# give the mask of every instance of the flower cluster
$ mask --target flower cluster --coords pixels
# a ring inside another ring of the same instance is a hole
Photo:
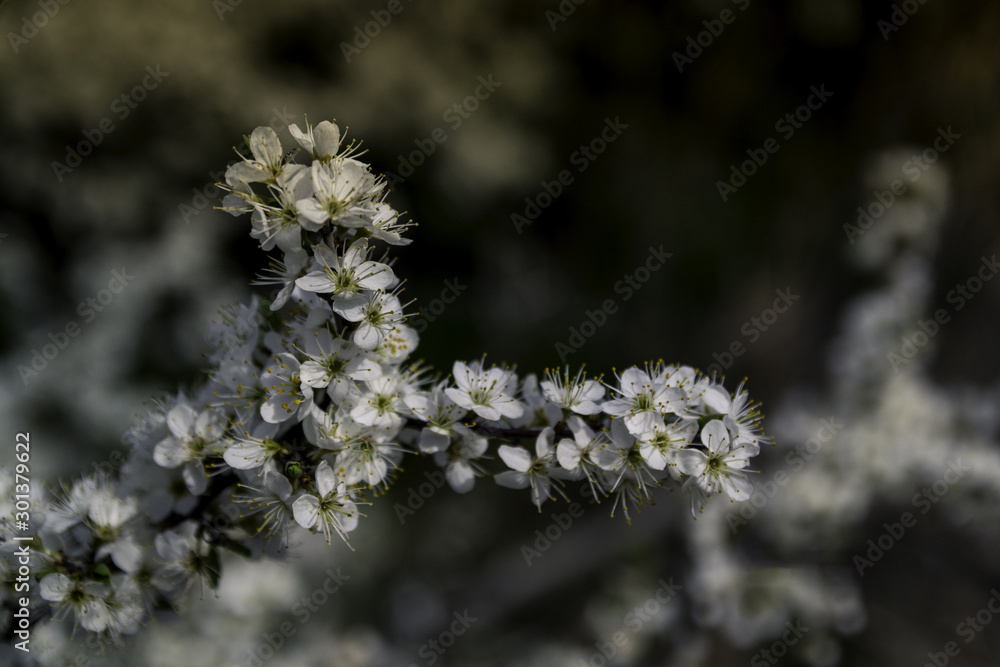
[[[689,493],[695,515],[713,493],[744,501],[753,492],[746,467],[762,443],[757,410],[741,385],[732,395],[715,379],[686,366],[658,363],[629,368],[607,384],[568,369],[519,377],[512,368],[456,361],[445,379],[410,360],[419,338],[408,324],[388,246],[405,246],[407,225],[385,200],[387,189],[332,122],[289,128],[299,147],[287,152],[272,129],[259,127],[245,141],[250,154],[227,169],[223,209],[234,215],[250,214],[251,234],[272,256],[256,283],[272,287],[271,297],[228,309],[208,332],[210,381],[192,395],[180,394],[158,402],[131,435],[133,451],[120,476],[81,478],[38,511],[46,522],[39,551],[47,560],[37,571],[41,598],[60,613],[72,611],[80,627],[114,636],[131,633],[155,609],[173,606],[192,582],[218,584],[221,548],[249,555],[252,541],[281,550],[295,527],[347,542],[368,505],[395,480],[405,455],[430,454],[456,493],[470,492],[477,479],[491,474],[500,486],[530,490],[530,500],[539,508],[574,479],[597,500],[614,494],[614,509],[653,500],[653,488],[673,482]],[[5,549],[11,536],[8,524],[2,524]],[[506,469],[490,470],[498,458]]]

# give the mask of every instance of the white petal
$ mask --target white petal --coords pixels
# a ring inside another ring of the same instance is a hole
[[[646,372],[635,367],[631,367],[622,373],[620,383],[620,388],[625,396],[633,396],[637,393],[641,393],[651,388],[652,382],[649,376]]]
[[[335,473],[325,460],[318,465],[315,475],[317,489],[324,498],[336,490],[338,485],[338,481]]]
[[[458,493],[467,493],[473,489],[475,480],[475,472],[470,464],[464,460],[457,460],[449,464],[446,468],[445,475],[450,486]]]
[[[265,126],[255,128],[250,137],[250,148],[255,158],[259,161],[267,165],[271,166],[279,164],[283,157],[282,149],[279,138],[272,128]]]
[[[708,458],[702,451],[694,449],[684,449],[679,452],[677,456],[677,461],[678,467],[684,474],[696,477],[702,475],[707,467],[708,462]]]
[[[339,298],[334,301],[332,307],[333,311],[338,314],[346,320],[352,322],[360,322],[364,317],[364,312],[369,300],[361,295],[351,295],[353,296]]]
[[[376,348],[381,340],[382,334],[380,329],[366,322],[361,322],[353,335],[353,342],[360,348],[366,350],[372,350]]]
[[[220,408],[212,408],[202,412],[198,417],[195,423],[195,432],[198,437],[207,442],[211,443],[220,439],[225,431],[227,426],[227,419],[224,411]]]
[[[130,540],[119,540],[110,545],[109,549],[112,561],[122,570],[127,573],[135,572],[142,563],[142,551],[135,542]]]
[[[60,573],[53,573],[45,576],[41,581],[39,587],[41,597],[46,600],[52,602],[58,602],[63,600],[74,588],[73,582],[65,575]]]
[[[356,529],[359,521],[359,515],[355,503],[347,501],[343,503],[342,510],[348,514],[344,515],[340,515],[340,523],[341,529],[345,532],[350,532]]]
[[[528,477],[525,473],[514,471],[507,471],[496,475],[495,474],[494,479],[497,484],[506,488],[519,489],[527,488],[529,484]]]
[[[336,155],[341,139],[341,134],[339,128],[336,124],[329,121],[322,121],[314,127],[313,136],[315,143],[314,149],[317,156],[321,158]]]
[[[581,457],[579,447],[575,441],[568,439],[563,439],[556,448],[556,455],[560,466],[567,470],[574,470],[579,466]]]
[[[316,524],[318,516],[319,502],[318,498],[310,494],[304,494],[297,499],[293,504],[292,508],[294,520],[303,528],[310,529]]]
[[[329,384],[330,378],[328,370],[318,363],[311,360],[306,360],[300,367],[299,377],[302,383],[307,386],[315,388],[324,388]]]
[[[186,462],[182,472],[182,477],[189,491],[196,496],[203,494],[207,488],[208,484],[208,479],[201,461],[197,459]]]
[[[236,469],[243,470],[252,469],[263,465],[268,457],[268,450],[260,443],[250,441],[235,444],[230,446],[225,452],[223,457],[227,464]]]
[[[501,445],[498,451],[499,455],[506,465],[512,469],[523,473],[528,471],[532,464],[532,457],[530,453],[522,447],[517,447],[506,445]]]
[[[701,398],[706,407],[714,414],[726,414],[728,413],[732,403],[730,396],[722,387],[716,386],[712,386],[707,389]]]
[[[730,440],[728,430],[722,420],[711,420],[702,430],[701,439],[702,443],[708,448],[710,452],[718,454],[728,451]]]
[[[730,498],[737,501],[744,501],[750,498],[754,490],[753,484],[746,475],[739,473],[729,473],[721,476],[720,481],[723,489]]]
[[[175,468],[181,465],[189,459],[190,455],[187,449],[173,437],[167,437],[160,441],[154,449],[153,456],[154,461],[160,466],[166,468]]]
[[[449,445],[451,441],[450,437],[431,428],[423,428],[418,443],[419,450],[424,453],[432,453],[445,450]]]
[[[640,446],[640,453],[642,457],[647,463],[651,467],[657,470],[663,470],[667,464],[667,458],[659,449],[647,443],[645,443]]]
[[[494,406],[502,415],[511,419],[516,419],[521,417],[524,413],[524,404],[518,401],[511,399],[501,399],[494,402]]]
[[[194,432],[194,425],[197,418],[197,414],[193,408],[189,405],[183,403],[173,407],[169,412],[167,416],[167,424],[170,431],[177,439],[182,440],[190,439]]]
[[[465,363],[457,360],[453,365],[452,374],[458,387],[463,391],[467,391],[470,386],[469,382],[471,374],[471,371]]]

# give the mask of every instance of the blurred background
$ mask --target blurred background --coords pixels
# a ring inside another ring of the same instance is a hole
[[[684,497],[674,493],[626,524],[592,507],[530,567],[520,550],[554,522],[525,498],[482,479],[469,498],[441,489],[401,522],[398,511],[433,466],[421,460],[369,514],[350,551],[308,543],[285,563],[239,564],[218,599],[193,600],[191,616],[158,623],[127,649],[131,664],[247,664],[262,636],[292,617],[292,606],[339,564],[352,578],[331,604],[267,660],[267,664],[432,665],[420,649],[467,607],[482,618],[439,659],[446,664],[597,665],[617,629],[629,635],[607,664],[685,665],[775,664],[762,655],[797,618],[814,629],[779,657],[785,664],[918,665],[956,640],[960,665],[998,665],[1000,638],[988,624],[967,643],[956,626],[984,607],[997,584],[997,451],[1000,281],[991,282],[990,259],[999,248],[997,177],[1000,173],[1000,6],[987,2],[734,1],[624,2],[239,2],[8,2],[0,5],[6,43],[0,51],[0,274],[0,417],[7,433],[31,430],[36,476],[55,483],[127,449],[120,438],[150,398],[203,382],[205,330],[221,306],[250,298],[250,281],[265,262],[246,221],[210,209],[222,196],[215,186],[245,133],[270,124],[290,146],[287,124],[334,119],[368,150],[364,159],[391,177],[393,205],[419,224],[397,257],[421,340],[418,356],[446,374],[455,358],[507,361],[526,374],[569,362],[599,374],[661,358],[723,373],[731,390],[744,376],[779,444],[757,458],[765,482],[832,416],[845,426],[743,527],[725,506],[693,525]],[[937,481],[959,454],[978,464],[923,515],[912,497]],[[855,561],[906,510],[920,519],[870,571]],[[623,619],[670,578],[684,590],[634,632]],[[920,345],[920,323],[942,308],[949,317]],[[650,251],[672,254],[651,272]]]

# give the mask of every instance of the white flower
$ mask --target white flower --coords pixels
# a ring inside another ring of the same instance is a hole
[[[314,223],[321,225],[329,221],[347,227],[363,226],[366,219],[371,217],[371,209],[367,201],[384,187],[384,183],[378,181],[365,164],[350,158],[334,158],[330,162],[314,161],[309,169],[314,193],[309,197],[296,200],[296,206],[301,215]]]
[[[619,417],[624,417],[625,424],[631,433],[636,434],[647,432],[655,426],[663,425],[663,414],[677,414],[684,408],[685,392],[677,387],[669,387],[660,382],[654,382],[647,371],[632,367],[621,374],[618,388],[613,388],[620,396],[604,403],[602,408],[606,413]]]
[[[456,425],[453,430],[457,438],[446,450],[442,450],[434,452],[434,460],[440,466],[444,467],[446,479],[453,490],[459,493],[466,493],[474,489],[475,477],[484,475],[485,471],[472,460],[482,457],[488,449],[488,439],[461,425]]]
[[[457,388],[448,387],[445,391],[459,406],[472,411],[484,419],[496,421],[504,417],[515,419],[524,414],[524,405],[512,397],[517,388],[517,376],[512,371],[495,367],[484,370],[481,362],[471,362],[467,364],[457,360],[453,366],[453,375]]]
[[[611,444],[609,448],[611,455],[602,457],[605,469],[616,474],[610,486],[612,490],[619,491],[612,511],[612,515],[619,502],[629,497],[638,502],[640,498],[651,499],[650,487],[658,486],[659,480],[658,471],[650,466],[641,454],[641,445],[622,419],[612,419],[610,433]]]
[[[576,479],[587,478],[594,499],[599,501],[598,491],[603,492],[600,482],[602,470],[610,468],[613,464],[615,455],[604,432],[596,433],[579,417],[574,414],[566,423],[573,435],[573,439],[563,438],[555,449],[559,464]]]
[[[295,206],[295,202],[312,194],[312,181],[308,177],[308,171],[304,165],[287,165],[279,176],[276,185],[267,186],[278,205],[256,201],[252,202],[254,209],[251,215],[251,236],[260,240],[262,250],[270,250],[276,245],[286,252],[292,252],[302,248],[301,234],[302,230],[314,232],[322,229],[322,223],[317,223],[302,215]]]
[[[342,138],[339,128],[334,122],[323,120],[314,127],[306,122],[306,132],[302,132],[295,123],[288,126],[289,132],[299,145],[311,154],[313,159],[326,162],[337,156]]]
[[[279,139],[273,128],[263,126],[255,129],[251,134],[249,144],[254,160],[245,159],[228,167],[225,177],[227,182],[232,188],[241,183],[268,182],[272,181],[281,173],[284,162],[284,156]]]
[[[42,598],[62,608],[64,613],[73,610],[77,621],[84,629],[94,632],[101,632],[107,629],[111,616],[106,600],[111,592],[110,587],[95,581],[83,581],[72,579],[61,573],[51,573],[42,578],[39,585],[39,591]]]
[[[257,367],[251,359],[242,362],[222,365],[218,371],[209,373],[209,377],[220,386],[214,394],[218,401],[231,407],[236,412],[236,420],[247,430],[256,434],[259,425],[264,424],[260,409],[268,394]]]
[[[365,350],[375,350],[403,319],[402,307],[396,295],[378,291],[370,291],[357,298],[334,302],[334,311],[350,322],[358,322],[352,340],[357,346]]]
[[[282,445],[274,440],[257,438],[250,436],[243,436],[235,439],[224,452],[223,457],[227,464],[237,470],[250,470],[264,466],[269,461],[284,449]]]
[[[682,419],[665,425],[657,426],[638,436],[640,446],[639,450],[642,457],[651,467],[657,470],[668,469],[672,477],[679,478],[679,471],[675,474],[677,454],[687,445],[691,443],[698,430],[698,422],[694,419]]]
[[[363,350],[351,342],[332,335],[328,329],[323,328],[304,336],[302,347],[308,359],[300,365],[300,377],[303,384],[317,389],[326,388],[329,396],[335,401],[340,402],[350,392],[356,388],[354,381],[372,381],[382,376],[382,369],[374,352]]]
[[[727,427],[734,436],[734,443],[744,445],[750,456],[758,455],[761,443],[770,440],[760,432],[760,426],[758,405],[750,401],[748,392],[744,388],[744,383],[741,383],[736,390],[728,407],[724,421]]]
[[[182,473],[184,481],[192,494],[199,495],[207,489],[207,477],[202,459],[210,455],[221,453],[222,445],[221,439],[227,427],[227,421],[224,411],[218,408],[210,408],[198,413],[189,405],[181,403],[171,409],[167,415],[167,424],[171,435],[160,441],[154,449],[153,458],[158,465],[165,468],[174,468],[184,466]]]
[[[320,244],[314,247],[315,263],[319,268],[296,280],[296,285],[303,290],[318,293],[331,293],[337,300],[358,299],[363,291],[372,290],[384,290],[394,283],[396,279],[392,269],[386,264],[368,259],[369,249],[367,238],[362,238],[353,242],[344,252],[342,256],[325,244]]]
[[[242,510],[240,519],[260,514],[262,518],[257,528],[257,534],[263,533],[268,539],[280,536],[280,547],[288,544],[288,521],[292,511],[290,500],[293,488],[287,478],[281,474],[267,475],[263,490],[243,483],[238,484],[239,488],[245,489],[248,493],[234,495],[233,500]]]
[[[386,481],[390,470],[397,469],[402,456],[403,450],[393,440],[399,428],[374,427],[361,424],[348,416],[342,422],[339,433],[343,443],[335,462],[338,475],[350,486],[363,483],[373,487]]]
[[[441,382],[429,392],[417,391],[405,397],[404,402],[416,418],[428,423],[419,436],[418,445],[421,452],[430,453],[441,451],[449,446],[454,426],[467,411],[459,405],[444,391],[448,382]]]
[[[340,482],[328,464],[324,461],[319,464],[314,477],[318,496],[307,492],[295,500],[292,508],[295,521],[304,528],[311,530],[315,528],[325,536],[328,544],[331,542],[332,532],[336,532],[347,545],[346,533],[353,531],[358,525],[358,511],[356,505],[349,496],[344,483]]]
[[[89,510],[92,498],[102,485],[97,476],[87,476],[78,480],[67,490],[57,498],[47,512],[45,526],[46,530],[56,533],[64,532],[76,524],[84,520]]]
[[[320,448],[335,451],[342,449],[345,440],[353,436],[353,430],[344,426],[345,419],[349,419],[346,406],[330,404],[325,411],[314,407],[302,422],[304,433],[308,442]]]
[[[178,593],[186,589],[198,576],[202,582],[213,575],[217,577],[219,573],[211,570],[212,564],[205,552],[206,550],[201,542],[185,536],[172,531],[166,531],[157,534],[154,540],[154,547],[160,563],[151,580],[154,586],[165,592]]]
[[[364,387],[349,415],[360,424],[377,428],[398,429],[403,423],[405,414],[410,413],[404,399],[416,390],[412,375],[395,370],[390,373],[364,383]]]
[[[134,498],[120,498],[111,487],[104,486],[91,496],[88,511],[88,517],[93,526],[105,535],[113,535],[128,521],[138,513],[138,501]]]
[[[752,455],[745,445],[734,445],[729,431],[722,420],[712,420],[703,428],[701,438],[708,452],[693,448],[686,448],[677,455],[677,462],[682,472],[693,477],[683,486],[692,493],[692,514],[696,516],[696,511],[702,511],[707,497],[724,491],[731,499],[740,501],[747,500],[753,492],[753,484],[743,470],[748,464],[748,458]]]
[[[131,535],[123,534],[122,527],[139,512],[139,502],[135,497],[120,498],[112,487],[104,486],[92,495],[88,512],[88,521],[94,534],[102,543],[95,555],[96,560],[108,555],[118,567],[125,572],[133,572],[139,567],[143,553]]]
[[[301,382],[300,375],[300,363],[291,353],[275,354],[275,362],[265,368],[260,381],[267,391],[268,397],[261,405],[260,414],[265,421],[272,424],[279,424],[294,417],[300,420],[308,413],[313,403],[313,389]]]
[[[552,484],[554,479],[559,484],[558,480],[572,477],[559,467],[556,458],[556,451],[552,444],[554,433],[552,427],[546,427],[539,434],[536,440],[536,453],[534,457],[524,448],[505,445],[501,446],[498,452],[501,458],[512,470],[497,474],[494,478],[498,485],[515,489],[532,488],[532,502],[541,510],[542,502],[553,496],[553,491],[564,495],[559,487]]]
[[[410,224],[399,222],[399,213],[387,204],[380,202],[374,207],[374,215],[369,224],[364,225],[373,237],[379,239],[390,245],[403,246],[411,243],[412,239],[403,238],[400,234],[408,229]]]
[[[416,329],[401,323],[395,323],[385,334],[373,352],[377,354],[384,363],[393,364],[398,364],[405,360],[418,345],[419,337]]]
[[[586,379],[581,367],[574,379],[570,381],[568,365],[561,376],[558,372],[548,371],[546,375],[548,380],[541,382],[542,391],[547,399],[562,408],[568,409],[580,415],[591,415],[600,413],[602,408],[599,402],[604,396],[605,390],[599,381]]]

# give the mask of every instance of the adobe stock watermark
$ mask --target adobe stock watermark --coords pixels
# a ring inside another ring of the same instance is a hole
[[[31,358],[27,365],[18,364],[18,372],[25,386],[47,368],[50,362],[57,358],[61,352],[67,348],[71,340],[81,333],[83,325],[93,322],[99,313],[103,312],[118,294],[122,293],[129,283],[135,279],[135,275],[129,275],[126,268],[111,271],[111,277],[106,288],[100,290],[95,295],[80,302],[75,312],[82,318],[82,324],[75,319],[67,321],[60,330],[47,334],[48,341],[39,349],[35,348],[31,349]]]
[[[909,511],[904,511],[896,522],[882,524],[885,531],[876,538],[867,540],[868,549],[862,554],[855,555],[852,560],[860,577],[864,576],[865,570],[872,567],[903,538],[907,530],[916,524],[917,516]],[[949,461],[946,469],[941,477],[928,486],[923,487],[911,500],[911,505],[920,510],[920,515],[925,515],[947,494],[949,490],[961,480],[965,473],[971,471],[971,467],[963,465],[959,457],[953,461]]]
[[[404,525],[408,517],[414,516],[434,494],[444,485],[446,478],[443,472],[439,470],[425,472],[426,481],[409,488],[405,505],[397,502],[393,507],[401,526]]]
[[[734,163],[730,168],[730,176],[726,181],[720,180],[715,183],[723,203],[738,190],[769,161],[770,156],[778,152],[781,146],[776,138],[770,137],[763,142],[762,148],[747,149],[746,153],[749,158],[738,165]],[[835,94],[825,89],[825,83],[818,86],[810,86],[810,93],[805,102],[776,121],[774,128],[783,140],[787,141],[812,118],[814,112],[818,111]]]
[[[406,155],[398,154],[397,173],[386,171],[384,175],[390,186],[395,186],[405,181],[434,153],[439,145],[444,143],[449,137],[448,131],[441,127],[436,127],[427,137],[414,139],[415,148]],[[492,73],[485,76],[481,75],[477,78],[478,84],[470,94],[444,111],[441,117],[453,131],[457,131],[468,118],[503,84],[495,79]]]
[[[902,179],[894,179],[887,190],[873,190],[874,200],[865,207],[859,206],[857,210],[858,216],[855,224],[846,223],[842,226],[849,241],[853,245],[856,239],[873,226],[888,210],[895,202],[897,197],[904,195],[909,187]],[[952,131],[950,124],[946,129],[938,127],[938,135],[929,147],[925,148],[921,153],[914,155],[902,165],[902,173],[914,184],[939,158],[941,154],[947,152],[962,135]]]
[[[672,57],[674,63],[679,73],[683,73],[685,65],[690,65],[705,52],[724,31],[726,26],[732,24],[737,16],[732,9],[723,8],[716,19],[708,19],[701,21],[706,30],[687,37],[687,45],[683,53],[674,50]],[[742,13],[750,6],[750,0],[731,0]]]
[[[991,595],[983,607],[974,614],[968,616],[955,627],[955,634],[964,639],[966,645],[971,643],[979,633],[983,632],[991,623],[995,615],[1000,614],[1000,591],[994,588],[990,590]],[[944,646],[942,651],[928,652],[928,661],[922,667],[946,667],[952,658],[960,655],[961,649],[957,641],[949,641]]]
[[[925,320],[919,318],[915,330],[901,337],[898,351],[888,351],[887,359],[893,370],[898,373],[900,368],[910,363],[917,355],[940,331],[942,326],[951,321],[951,314],[947,308],[938,308],[933,317]],[[962,310],[1000,270],[1000,266],[994,253],[990,258],[983,256],[977,271],[963,283],[959,283],[946,294],[946,302],[951,305],[954,312]]]
[[[795,645],[809,632],[810,628],[804,625],[801,620],[797,619],[793,622],[787,620],[785,624],[786,629],[780,638],[772,643],[768,648],[763,649],[750,659],[751,667],[765,667],[776,664],[787,654],[790,647]]]
[[[566,342],[556,342],[554,349],[564,364],[570,355],[580,350],[597,331],[606,324],[610,316],[618,312],[619,303],[613,296],[604,300],[595,311],[586,310],[584,320],[577,326],[569,326],[569,335]],[[621,303],[629,301],[650,279],[653,274],[665,265],[665,260],[673,256],[673,253],[664,252],[662,244],[658,247],[649,246],[649,253],[643,263],[631,272],[626,274],[614,284],[613,291],[622,297]]]
[[[891,35],[900,29],[920,8],[928,0],[905,0],[900,3],[893,3],[891,12],[888,20],[882,18],[877,22],[877,26],[882,34],[884,41],[888,41]]]
[[[629,644],[632,635],[639,633],[644,626],[658,616],[664,607],[672,601],[683,589],[682,585],[674,583],[672,577],[666,581],[662,579],[658,580],[659,587],[643,602],[633,607],[623,618],[624,629],[616,631],[608,641],[599,641],[595,643],[596,651],[587,658],[581,658],[578,663],[579,667],[604,667],[611,665],[620,650]]]
[[[747,351],[748,347],[759,340],[762,334],[777,322],[779,315],[785,313],[796,301],[800,299],[800,295],[792,294],[790,286],[784,290],[779,289],[775,290],[777,296],[770,307],[761,312],[760,316],[755,316],[744,322],[740,329],[741,334],[748,340],[746,346],[740,338],[732,341],[726,351],[713,353],[714,363],[708,366],[707,371],[721,374],[732,366],[736,358],[741,356]]]
[[[64,177],[82,164],[83,159],[93,153],[94,149],[102,143],[106,136],[112,133],[117,128],[113,119],[110,115],[102,119],[94,129],[81,131],[83,139],[74,146],[66,145],[64,162],[52,161],[51,166],[58,181],[62,182]],[[147,73],[139,83],[113,101],[110,106],[111,113],[120,121],[124,121],[139,104],[146,99],[149,93],[157,88],[170,73],[161,70],[161,65],[149,65],[144,69]]]
[[[384,28],[390,24],[394,17],[403,12],[406,5],[400,0],[389,0],[385,8],[370,11],[373,20],[367,22],[363,26],[355,26],[353,43],[340,42],[340,49],[349,65],[353,57],[361,54],[363,50],[369,46],[372,40],[379,36]],[[407,0],[408,4],[413,0]]]
[[[532,561],[540,557],[550,549],[552,545],[566,533],[572,525],[574,520],[583,516],[583,508],[578,502],[571,502],[566,512],[549,514],[552,521],[544,530],[536,529],[534,542],[530,545],[526,544],[522,545],[520,550],[528,567],[532,567]]]
[[[453,620],[448,628],[444,630],[435,638],[430,639],[419,648],[418,655],[425,660],[424,664],[429,666],[434,664],[451,648],[456,644],[457,638],[465,634],[472,625],[478,619],[470,615],[469,609],[460,612],[453,612]],[[410,663],[409,667],[419,667],[418,663]]]
[[[584,4],[585,0],[561,0],[555,10],[546,10],[544,15],[548,23],[550,28],[553,32],[575,12],[578,6]]]
[[[21,29],[17,32],[9,31],[7,37],[14,54],[18,53],[19,49],[34,37],[58,14],[62,7],[68,5],[71,0],[40,0],[36,3],[39,9],[30,16],[22,16]]]
[[[351,577],[341,572],[339,566],[335,571],[328,569],[324,581],[310,593],[301,597],[292,607],[292,613],[298,620],[299,627],[305,625]],[[299,628],[287,619],[279,625],[276,631],[262,633],[260,641],[253,648],[247,649],[248,653],[246,667],[259,667],[272,658],[285,642],[296,634]]]
[[[767,505],[792,478],[792,474],[801,470],[827,443],[831,442],[839,431],[844,428],[844,424],[838,423],[835,415],[827,419],[820,419],[820,429],[804,443],[797,445],[785,455],[784,462],[789,468],[776,470],[767,481],[755,483],[754,490],[749,499],[740,503],[738,512],[727,512],[726,519],[732,534],[735,535],[741,527],[747,525],[763,507]]]
[[[541,182],[541,190],[533,197],[526,197],[523,214],[511,214],[511,220],[517,233],[521,234],[524,226],[530,225],[563,193],[565,188],[574,182],[575,176],[568,168],[558,173],[555,179]],[[581,144],[569,157],[569,162],[576,170],[577,174],[583,173],[630,125],[621,122],[618,115],[613,119],[605,117],[605,125],[598,135],[585,144]]]
[[[467,289],[467,285],[460,283],[458,277],[444,280],[444,285],[438,297],[428,302],[426,307],[422,307],[416,315],[407,318],[409,324],[419,333],[423,333],[431,323],[441,316],[448,306],[456,301],[459,296]]]

